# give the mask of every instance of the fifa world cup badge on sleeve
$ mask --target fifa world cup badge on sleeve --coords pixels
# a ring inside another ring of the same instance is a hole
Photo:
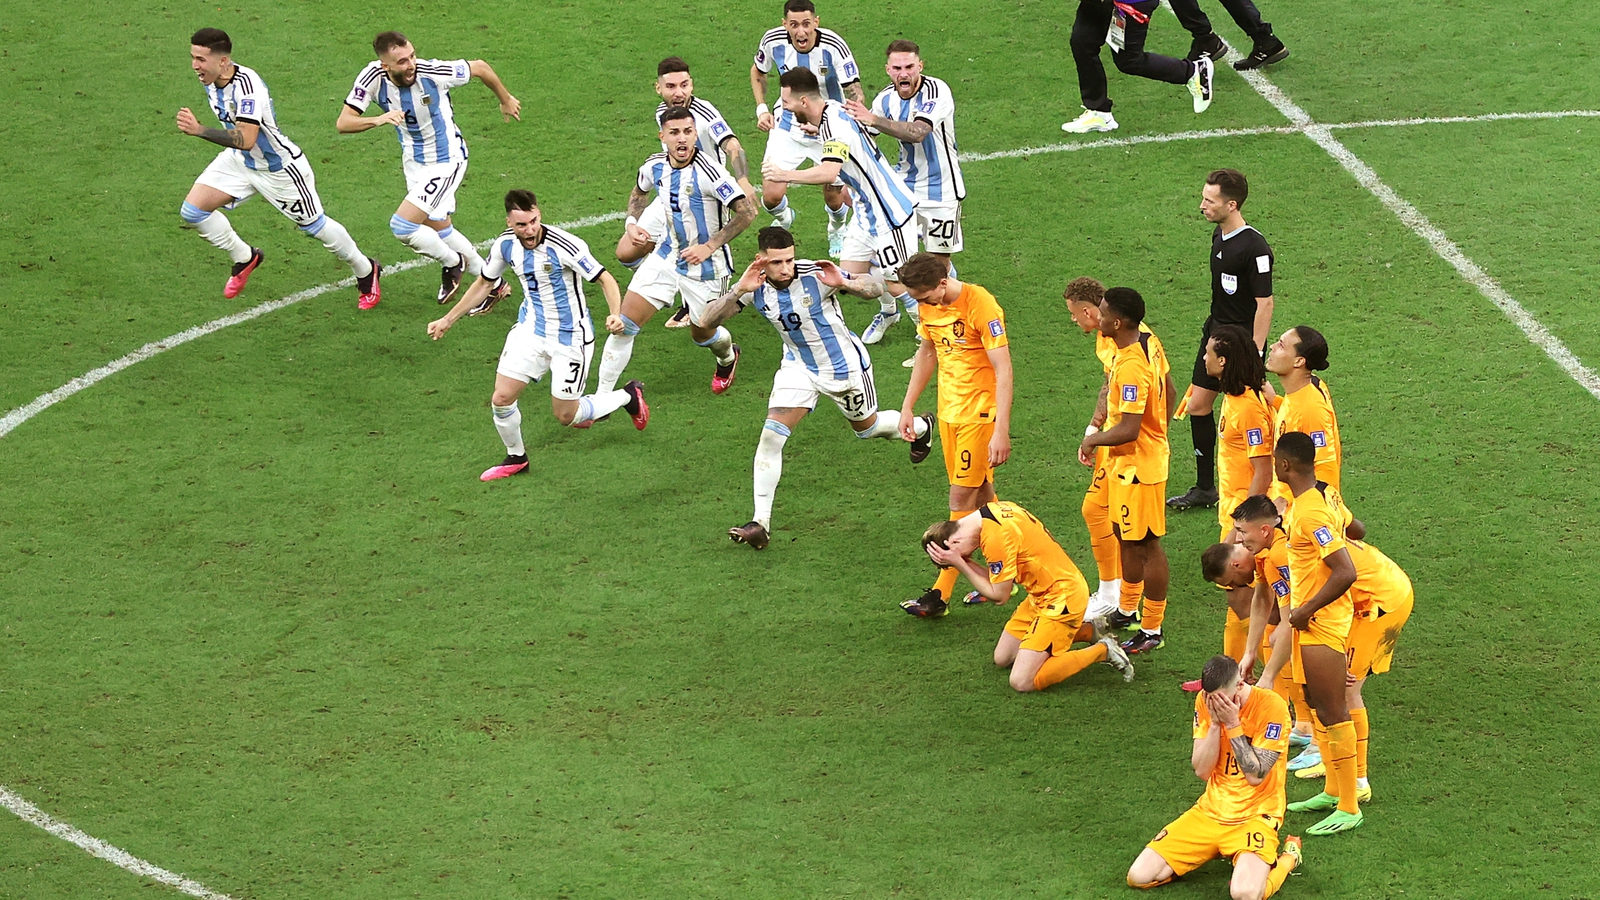
[[[1137,402],[1138,398],[1138,385],[1129,384],[1122,387],[1122,400],[1125,402]]]
[[[1326,546],[1331,543],[1333,539],[1333,535],[1330,529],[1325,526],[1315,530],[1314,537],[1320,546]]]
[[[990,562],[989,567],[991,575],[998,575],[1002,572],[1003,564],[997,561],[995,562]]]
[[[732,186],[727,184],[720,184],[715,188],[717,196],[725,202],[731,200],[736,192]]]
[[[255,101],[252,99],[245,99],[240,102],[239,113],[242,115],[253,115],[255,112]]]
[[[1265,731],[1264,736],[1265,740],[1277,740],[1281,738],[1282,732],[1282,725],[1276,722],[1269,723]]]
[[[1246,433],[1247,446],[1261,446],[1264,440],[1262,429],[1248,429]]]
[[[1003,323],[998,318],[987,323],[992,336],[997,337],[1001,336],[1005,333]]]
[[[1325,448],[1327,445],[1326,431],[1320,431],[1311,432],[1311,437],[1315,448]]]

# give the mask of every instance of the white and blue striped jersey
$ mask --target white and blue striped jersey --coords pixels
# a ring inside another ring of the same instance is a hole
[[[845,110],[840,102],[829,100],[825,104],[817,136],[823,147],[821,161],[841,163],[840,178],[850,187],[855,203],[855,215],[861,217],[870,234],[876,237],[905,224],[915,212],[915,199],[906,183],[890,166],[874,140]]]
[[[846,326],[835,289],[821,282],[815,262],[808,260],[796,260],[796,277],[783,289],[768,282],[739,300],[741,306],[755,308],[777,330],[785,346],[785,359],[799,362],[815,377],[826,380],[844,380],[861,374],[870,368],[870,358],[858,337]]]
[[[405,112],[405,123],[395,126],[404,159],[423,164],[459,162],[467,158],[467,149],[459,129],[454,122],[448,91],[471,81],[470,65],[466,59],[446,61],[428,59],[416,61],[416,77],[411,86],[403,88],[393,84],[379,61],[372,61],[362,70],[345,102],[359,113],[364,113],[373,101],[387,112],[399,109]]]
[[[273,106],[265,83],[254,70],[237,64],[233,75],[225,86],[210,85],[205,87],[208,103],[225,130],[236,130],[239,124],[253,124],[259,127],[256,145],[248,151],[236,149],[231,151],[241,155],[248,169],[280,172],[287,161],[300,158],[303,154],[299,147],[277,128]]]
[[[605,271],[584,241],[570,232],[543,224],[543,234],[536,248],[527,249],[510,229],[495,238],[483,268],[483,277],[493,280],[510,269],[521,283],[524,297],[516,318],[519,324],[532,323],[535,334],[567,346],[580,346],[593,340],[594,333],[582,286],[584,282],[594,283]]]
[[[933,128],[920,143],[899,142],[900,154],[896,170],[919,200],[933,202],[959,201],[964,199],[964,184],[960,171],[954,118],[955,106],[948,84],[939,79],[924,75],[917,91],[911,98],[901,98],[892,84],[884,89],[873,101],[872,110],[885,118],[899,122],[925,121]]]
[[[770,75],[774,70],[780,75],[796,67],[810,68],[817,77],[825,98],[842,103],[845,99],[844,87],[860,81],[859,69],[848,46],[840,35],[830,29],[818,28],[816,42],[808,52],[801,53],[794,47],[786,30],[778,26],[763,35],[754,59],[755,65],[759,71]],[[781,103],[774,101],[770,104],[775,107],[776,127],[788,131],[798,131],[792,112],[781,109]],[[769,92],[773,98],[780,95],[775,85]]]
[[[646,194],[653,190],[659,194],[668,214],[667,234],[652,253],[675,264],[677,273],[700,280],[709,281],[729,275],[732,270],[731,250],[725,245],[697,266],[692,266],[678,255],[686,247],[706,242],[728,223],[727,208],[735,201],[746,198],[742,189],[723,165],[697,149],[688,165],[674,169],[665,152],[652,155],[639,169],[637,188]]]
[[[705,153],[725,166],[728,158],[722,148],[724,142],[735,136],[727,122],[714,105],[699,98],[691,97],[689,107],[694,120],[697,133],[697,146],[701,152]],[[670,107],[664,101],[656,108],[655,117],[659,127],[662,118]],[[663,143],[663,151],[667,147]]]

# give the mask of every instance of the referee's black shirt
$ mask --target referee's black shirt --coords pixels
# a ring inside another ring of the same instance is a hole
[[[1207,331],[1214,325],[1239,324],[1250,332],[1254,323],[1258,298],[1272,296],[1272,270],[1275,258],[1265,238],[1252,227],[1245,225],[1225,238],[1219,225],[1214,231],[1211,256],[1212,299]]]

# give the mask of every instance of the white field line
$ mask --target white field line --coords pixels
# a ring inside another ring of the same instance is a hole
[[[85,833],[69,824],[55,819],[4,786],[0,786],[0,804],[24,820],[63,840],[73,844],[91,855],[105,860],[131,873],[165,884],[199,900],[235,900],[229,895],[213,891],[198,882],[154,865]]]
[[[1239,73],[1253,89],[1334,159],[1404,224],[1425,241],[1470,284],[1498,308],[1541,350],[1575,381],[1595,398],[1600,400],[1600,375],[1586,366],[1557,338],[1483,270],[1421,212],[1392,189],[1367,165],[1333,135],[1334,126],[1319,124],[1257,69]],[[1498,119],[1459,117],[1439,121],[1495,121],[1507,118],[1556,118],[1569,115],[1598,116],[1595,111],[1570,111],[1565,113],[1500,114]],[[1413,120],[1397,120],[1391,124],[1422,124]],[[1235,50],[1228,58],[1230,62],[1239,56]],[[1364,127],[1359,123],[1343,127]]]
[[[1328,132],[1345,129],[1582,117],[1600,118],[1600,110],[1498,113],[1469,116],[1397,119],[1318,125],[1258,72],[1240,73],[1294,124],[1285,126],[1188,131],[1161,135],[1137,135],[960,156],[966,163],[1086,150],[1238,136],[1305,133],[1345,164],[1324,140],[1337,147],[1372,179],[1370,183],[1348,164],[1344,166],[1405,222],[1432,244],[1435,250],[1509,316],[1542,349],[1585,388],[1600,399],[1600,378],[1588,369],[1525,310],[1412,207],[1397,196]],[[230,326],[245,322],[297,303],[354,285],[350,279],[321,285],[192,328],[144,346],[0,416],[0,439],[48,408],[114,374],[166,350]],[[626,214],[615,212],[562,223],[559,227],[578,228],[619,220]],[[390,275],[419,267],[429,261],[420,257],[389,267]],[[1386,192],[1397,204],[1392,206],[1382,192]],[[1426,233],[1412,222],[1427,226]],[[1445,243],[1435,244],[1435,235]],[[1285,110],[1296,110],[1299,118]]]

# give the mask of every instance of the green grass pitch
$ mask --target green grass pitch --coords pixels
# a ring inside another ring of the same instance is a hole
[[[945,511],[939,462],[911,469],[901,446],[855,440],[830,408],[800,424],[788,445],[771,548],[754,554],[723,535],[750,515],[750,466],[779,342],[755,317],[730,323],[746,357],[734,390],[713,398],[705,352],[651,322],[629,369],[650,386],[651,427],[557,428],[536,385],[522,402],[534,474],[486,486],[475,475],[502,455],[486,406],[508,310],[429,342],[432,266],[387,278],[382,306],[358,314],[353,290],[335,291],[157,355],[47,410],[0,441],[0,783],[81,830],[234,898],[1131,897],[1122,875],[1145,841],[1194,800],[1187,699],[1175,687],[1220,647],[1222,605],[1198,577],[1197,553],[1216,536],[1210,511],[1170,517],[1170,639],[1127,686],[1099,666],[1043,694],[1014,696],[989,655],[1006,613],[988,606],[918,622],[894,609],[932,574],[915,538]],[[970,162],[962,278],[990,287],[1007,310],[1017,373],[1013,460],[999,472],[999,493],[1037,512],[1092,575],[1078,508],[1088,474],[1072,457],[1101,372],[1058,300],[1066,280],[1085,273],[1142,290],[1182,382],[1205,309],[1209,227],[1196,213],[1204,173],[1232,165],[1252,178],[1247,214],[1278,253],[1277,325],[1314,324],[1330,336],[1349,505],[1417,584],[1418,603],[1391,674],[1371,681],[1373,801],[1360,831],[1307,842],[1307,863],[1281,897],[1594,899],[1597,811],[1586,777],[1593,746],[1600,489],[1592,454],[1600,404],[1304,135],[1264,133]],[[259,200],[230,214],[240,234],[269,253],[243,297],[221,299],[227,261],[179,222],[178,203],[217,148],[177,133],[172,115],[205,102],[187,64],[187,35],[217,25],[271,85],[281,127],[310,154],[327,211],[390,265],[413,257],[385,227],[404,189],[390,135],[337,136],[332,122],[379,29],[407,31],[423,56],[486,58],[525,105],[522,123],[505,124],[480,84],[454,94],[472,157],[457,224],[478,242],[499,232],[503,191],[532,186],[552,223],[621,210],[638,163],[653,150],[654,62],[678,53],[759,158],[746,73],[759,35],[778,21],[778,3],[239,4],[1,4],[0,413],[149,342],[349,273]],[[1574,0],[1529,9],[1481,0],[1324,3],[1259,0],[1294,54],[1267,76],[1320,123],[1600,108],[1600,10]],[[1340,129],[1336,135],[1591,367],[1600,362],[1594,295],[1600,118]],[[975,155],[1073,141],[1056,127],[1077,112],[1068,2],[825,3],[822,21],[850,41],[875,92],[885,43],[906,35],[956,93],[962,150]],[[0,814],[0,898],[178,896]],[[1213,109],[1196,118],[1183,91],[1112,72],[1120,137],[1286,124],[1239,76],[1221,71]],[[913,341],[903,324],[874,352],[880,398],[897,406]],[[1158,893],[1173,898],[1226,897],[1228,868],[1218,862]],[[803,254],[824,249],[820,196],[794,189]],[[1162,12],[1150,47],[1181,55],[1188,36]],[[1190,479],[1187,428],[1174,428],[1173,492]],[[615,222],[580,231],[605,262],[620,231]],[[1249,48],[1217,3],[1205,3],[1225,38]]]

